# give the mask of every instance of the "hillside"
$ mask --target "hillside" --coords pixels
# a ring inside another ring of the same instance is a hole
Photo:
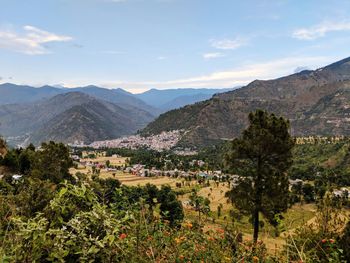
[[[91,85],[85,87],[66,89],[70,92],[81,92],[100,99],[114,103],[125,109],[132,110],[136,108],[150,113],[155,116],[159,116],[160,110],[153,106],[151,106],[143,101],[132,94],[125,91],[121,89],[107,89]]]
[[[132,118],[128,111],[114,105],[106,105],[97,100],[93,100],[80,105],[76,105],[51,119],[40,129],[34,132],[31,137],[31,141],[37,144],[43,141],[47,141],[51,140],[65,142],[82,141],[88,143],[98,140],[102,140],[120,137],[120,136],[132,134],[144,125],[140,120]]]
[[[209,99],[215,94],[225,92],[233,89],[202,89],[185,88],[181,89],[166,89],[162,90],[156,89],[152,89],[145,92],[138,94],[133,95],[142,100],[146,103],[163,111],[163,112],[169,110],[174,109],[201,101]]]
[[[222,139],[229,139],[238,136],[247,123],[247,116],[249,112],[259,108],[267,110],[286,117],[291,120],[293,135],[307,135],[311,134],[330,135],[337,134],[350,135],[349,123],[349,109],[350,71],[350,58],[348,58],[314,71],[303,71],[289,76],[267,81],[256,80],[246,86],[239,89],[215,95],[212,99],[165,113],[161,115],[143,130],[141,134],[157,134],[165,130],[183,129],[187,131],[179,144],[186,145],[203,146]]]
[[[58,95],[47,100],[43,100],[38,102],[25,104],[13,104],[0,106],[1,125],[0,126],[0,134],[4,135],[11,143],[11,137],[21,136],[25,136],[28,142],[33,142],[37,143],[48,140],[53,140],[68,142],[73,142],[76,140],[83,140],[89,142],[99,139],[108,139],[115,138],[122,135],[131,134],[144,126],[153,119],[153,115],[145,111],[138,109],[125,109],[107,101],[100,100],[80,92],[72,92]]]

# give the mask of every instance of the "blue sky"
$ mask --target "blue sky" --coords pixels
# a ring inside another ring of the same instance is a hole
[[[343,58],[350,56],[350,1],[308,0],[243,0],[80,0],[0,0],[0,83],[9,82],[39,86],[46,84],[72,87],[92,84],[112,88],[120,87],[132,92],[139,92],[152,88],[181,88],[190,87],[223,88],[246,84],[255,79],[269,79],[293,73],[297,68],[307,68],[314,69]]]

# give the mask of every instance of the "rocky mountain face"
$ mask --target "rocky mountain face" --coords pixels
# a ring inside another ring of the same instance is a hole
[[[184,145],[192,145],[196,146],[206,145],[222,139],[231,139],[239,135],[247,125],[247,116],[249,112],[258,109],[264,109],[286,117],[291,120],[292,134],[297,135],[350,135],[350,102],[349,98],[350,88],[350,58],[348,58],[314,71],[307,70],[288,76],[272,80],[257,80],[239,89],[215,95],[212,99],[165,113],[161,115],[143,130],[141,134],[157,134],[163,131],[178,129],[184,129],[186,132],[180,143]]]
[[[143,127],[155,117],[151,114],[138,108],[123,108],[113,103],[102,100],[96,98],[80,92],[71,92],[57,95],[49,99],[25,104],[10,104],[0,106],[0,133],[8,138],[22,136],[26,137],[26,141],[38,144],[43,141],[53,140],[71,143],[77,140],[87,142],[91,142],[95,140],[110,139],[125,135],[134,133]]]

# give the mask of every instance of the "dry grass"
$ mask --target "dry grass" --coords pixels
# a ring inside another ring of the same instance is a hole
[[[153,184],[157,186],[159,186],[167,184],[171,186],[171,187],[175,187],[176,182],[181,182],[181,180],[179,179],[170,178],[165,176],[157,177],[142,177],[128,173],[125,173],[121,171],[107,171],[103,169],[100,172],[100,173],[99,177],[104,179],[109,178],[111,178],[118,179],[122,184],[130,186],[136,186],[138,185],[143,186],[147,184],[148,183]],[[84,173],[90,175],[92,174],[92,170],[91,167],[82,167],[77,169],[73,168],[69,170],[71,174],[76,174],[77,172]]]
[[[110,161],[110,165],[117,166],[121,166],[125,165],[127,157],[98,157],[96,158],[89,158],[81,159],[81,161],[92,162],[98,162],[104,164],[105,164],[108,159]]]
[[[136,186],[138,185],[143,186],[149,183],[153,184],[157,186],[166,185],[166,184],[175,187],[176,182],[179,182],[180,180],[175,179],[163,176],[159,177],[142,177],[128,173],[118,172],[115,176],[110,172],[107,173],[101,173],[100,177],[105,178],[113,178],[117,179],[125,185],[132,186]]]
[[[273,228],[266,223],[265,226],[261,230],[260,237],[266,245],[270,254],[273,254],[282,249],[285,244],[285,237],[296,228],[314,220],[316,208],[314,204],[308,204],[300,205],[298,204],[289,209],[284,215],[284,223],[286,230],[280,237],[273,237]],[[225,195],[229,188],[227,183],[219,183],[219,187],[215,182],[211,182],[209,186],[201,187],[193,180],[188,187],[188,185],[181,189],[201,188],[198,192],[199,195],[210,199],[211,217],[216,219],[214,223],[210,217],[205,223],[206,227],[222,227],[222,225],[231,224],[229,213],[232,208],[231,204],[227,202]],[[122,182],[122,184],[130,186],[145,185],[149,183],[159,186],[167,184],[175,189],[176,182],[183,182],[183,179],[175,179],[164,176],[158,177],[141,177],[120,171],[114,172],[109,172],[101,170],[100,178],[115,178]],[[241,220],[235,222],[235,226],[242,231],[246,240],[251,239],[252,231],[252,227],[248,217],[244,216]],[[186,206],[184,207],[186,218],[192,220],[197,220],[197,212]],[[73,174],[78,171],[91,174],[91,167],[81,169],[72,169],[71,171]],[[189,193],[178,197],[182,202],[189,200]],[[217,207],[222,203],[222,214],[220,218],[217,217]]]

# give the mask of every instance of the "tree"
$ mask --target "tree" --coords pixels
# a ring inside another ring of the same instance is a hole
[[[217,217],[220,218],[222,213],[223,205],[221,202],[217,207]]]
[[[302,194],[303,192],[304,199],[306,203],[310,203],[315,201],[315,193],[314,188],[311,184],[307,183],[302,186]]]
[[[21,174],[29,174],[31,170],[33,161],[35,158],[35,148],[32,144],[28,146],[27,149],[21,151],[21,152],[18,157],[19,166],[19,170]]]
[[[227,194],[227,196],[241,212],[252,215],[254,230],[253,239],[256,244],[259,230],[259,214],[262,213],[270,223],[276,226],[277,224],[275,215],[287,210],[288,206],[288,177],[286,172],[292,163],[292,149],[294,145],[294,141],[289,133],[289,121],[282,117],[278,117],[265,111],[258,110],[249,114],[249,127],[243,132],[241,137],[233,140],[230,148],[225,157],[227,168],[233,169],[240,176],[238,181]]]
[[[69,154],[69,149],[62,143],[56,143],[51,141],[50,143],[42,143],[41,150],[36,152],[35,160],[33,162],[32,176],[36,177],[42,180],[49,180],[54,183],[58,184],[64,180],[68,180],[72,181],[73,177],[69,173],[69,168],[73,166],[73,162]]]
[[[15,172],[17,172],[19,169],[19,165],[18,154],[16,150],[12,149],[13,150],[8,151],[3,159],[2,164],[10,169]]]
[[[198,212],[198,216],[199,224],[201,221],[201,214],[208,215],[210,211],[210,201],[209,199],[202,196],[199,196],[196,190],[194,189],[193,188],[192,193],[190,196],[190,205],[194,207],[194,209]]]
[[[6,142],[0,135],[0,157],[2,158],[6,155],[7,151],[7,147]]]
[[[169,221],[170,225],[170,226],[175,227],[179,225],[183,219],[184,217],[183,209],[182,204],[179,200],[177,200],[176,194],[172,191],[171,187],[167,185],[163,185],[160,190],[158,196],[158,201],[160,204],[160,209],[162,218]]]
[[[158,196],[158,188],[154,185],[147,183],[145,187],[144,186],[145,197],[145,201],[149,208],[150,217],[153,218],[153,212],[154,208],[157,204],[157,200],[156,200]]]

